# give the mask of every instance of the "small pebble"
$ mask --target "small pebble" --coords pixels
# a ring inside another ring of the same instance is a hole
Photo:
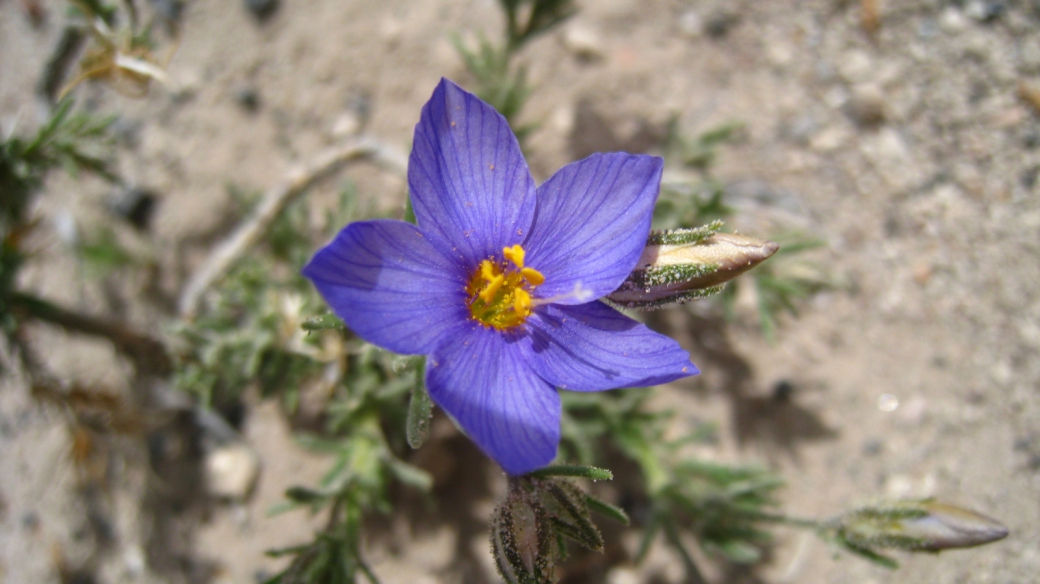
[[[255,88],[248,87],[250,88],[243,88],[236,92],[235,99],[239,106],[249,113],[255,113],[260,108],[260,99],[259,94]]]
[[[688,38],[693,39],[701,37],[704,33],[704,24],[703,20],[697,12],[692,10],[688,10],[679,17],[678,24],[680,30],[683,35]]]
[[[213,496],[241,501],[247,498],[254,486],[258,477],[260,469],[260,460],[256,453],[248,446],[242,443],[232,443],[214,449],[206,455],[204,462],[207,489]]]
[[[642,576],[632,568],[624,567],[617,567],[610,570],[607,574],[605,580],[607,584],[637,584],[643,581]]]
[[[821,153],[827,153],[835,151],[843,145],[848,137],[846,132],[841,126],[833,126],[824,129],[817,133],[810,139],[809,144],[810,148],[815,151]]]
[[[885,393],[878,398],[878,409],[884,412],[894,412],[899,406],[899,401],[897,397],[891,394]]]
[[[773,386],[773,399],[782,402],[789,402],[795,390],[794,384],[787,380],[780,380]]]
[[[869,53],[863,50],[857,49],[853,49],[846,52],[838,65],[839,74],[849,83],[860,83],[871,79],[877,72],[877,66]]]
[[[152,217],[158,202],[157,196],[151,191],[138,187],[132,187],[117,195],[108,205],[114,214],[130,223],[133,227],[140,231],[147,231],[150,226]]]
[[[78,225],[72,213],[67,209],[63,208],[56,211],[52,218],[52,223],[56,233],[63,243],[70,247],[74,247],[79,244],[79,230]]]
[[[563,40],[564,46],[573,54],[580,59],[589,60],[593,60],[601,58],[604,53],[603,43],[599,34],[594,30],[586,26],[577,24],[568,27],[564,33]]]
[[[869,438],[863,442],[862,449],[863,454],[867,456],[875,456],[879,454],[883,451],[884,445],[883,441],[878,438]]]
[[[278,0],[245,0],[246,6],[255,17],[261,21],[265,20],[275,13],[278,7]]]
[[[739,23],[739,16],[735,13],[724,11],[718,11],[709,16],[705,24],[705,29],[709,36],[716,39],[720,39],[728,35],[731,30]]]
[[[123,556],[123,563],[129,575],[136,579],[144,574],[147,567],[147,561],[144,552],[139,545],[130,544],[125,550]]]
[[[997,1],[974,0],[966,5],[965,10],[966,14],[972,18],[984,23],[990,23],[1001,17],[1006,11],[1006,6],[1003,2]]]
[[[847,105],[848,114],[859,126],[869,128],[878,126],[884,122],[886,117],[884,96],[881,90],[873,84],[859,88],[855,91]]]
[[[967,20],[961,11],[954,7],[950,6],[944,10],[939,20],[939,25],[942,30],[950,34],[957,34],[964,31],[967,26]]]
[[[931,279],[932,273],[932,268],[928,263],[922,262],[914,265],[912,272],[914,282],[920,286],[924,286]]]

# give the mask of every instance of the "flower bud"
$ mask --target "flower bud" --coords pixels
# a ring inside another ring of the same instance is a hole
[[[1008,529],[994,520],[973,511],[927,499],[882,503],[861,508],[847,514],[839,519],[838,535],[847,543],[860,549],[893,548],[909,551],[931,551],[978,546],[1002,539],[1008,535]]]
[[[505,501],[496,508],[491,519],[491,539],[493,556],[499,573],[507,582],[519,584],[554,582],[555,560],[552,553],[555,540],[555,531],[545,507],[531,494],[511,485],[510,492]]]
[[[747,271],[772,256],[780,248],[776,243],[744,235],[714,232],[721,224],[713,224],[704,228],[692,230],[678,230],[652,233],[635,269],[620,287],[606,298],[611,301],[630,308],[654,309],[673,303],[680,303],[718,292],[724,283]]]

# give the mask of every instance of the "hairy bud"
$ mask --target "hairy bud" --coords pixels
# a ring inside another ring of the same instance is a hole
[[[493,556],[498,570],[505,580],[512,584],[538,584],[554,582],[555,560],[553,556],[553,545],[555,541],[555,533],[549,515],[541,502],[523,489],[511,488],[506,500],[497,507],[491,518],[491,539]]]
[[[772,256],[780,248],[776,243],[752,237],[716,232],[722,223],[717,222],[702,228],[665,231],[652,233],[636,267],[626,281],[607,298],[611,301],[629,308],[654,309],[670,304],[683,302],[718,292],[724,283],[747,271]]]
[[[949,549],[978,546],[1002,539],[1008,535],[1008,529],[992,519],[973,511],[927,499],[875,504],[850,512],[839,519],[838,536],[850,545],[860,549],[893,548],[908,551],[938,551]]]
[[[565,541],[569,540],[593,551],[603,552],[605,540],[591,518],[591,510],[624,524],[628,525],[628,518],[623,511],[584,492],[563,477],[581,477],[594,480],[610,480],[613,475],[607,470],[593,467],[562,465],[546,467],[526,475],[510,477],[508,497],[495,509],[491,519],[492,552],[499,573],[509,584],[550,584],[555,582],[555,565],[566,556]]]

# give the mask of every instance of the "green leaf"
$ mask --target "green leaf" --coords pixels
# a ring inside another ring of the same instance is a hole
[[[432,476],[427,472],[419,468],[396,459],[389,460],[389,468],[396,478],[403,483],[424,492],[428,492],[432,487],[433,481]]]
[[[316,332],[328,330],[334,330],[345,331],[346,328],[342,320],[332,313],[326,313],[318,316],[309,318],[302,323],[303,330],[310,332]]]
[[[567,536],[584,547],[593,551],[602,551],[604,543],[601,534],[596,526],[591,521],[588,508],[585,503],[586,497],[585,493],[571,484],[563,481],[549,481],[545,487],[555,504],[551,506],[549,512],[557,528]]]
[[[412,387],[406,422],[406,435],[409,446],[414,449],[420,448],[427,438],[429,433],[433,405],[425,386],[424,376],[425,370],[425,358],[416,359],[415,374],[415,379]]]
[[[586,499],[585,502],[590,510],[615,521],[625,526],[630,525],[630,519],[623,509],[601,500],[590,494],[585,494]]]
[[[761,557],[761,552],[759,548],[747,542],[739,540],[730,540],[717,544],[717,549],[730,560],[736,563],[745,564],[751,564],[757,562]]]
[[[554,466],[549,466],[532,472],[527,475],[536,478],[563,477],[573,477],[586,478],[595,481],[613,479],[613,473],[606,469],[590,466],[568,465],[558,465]]]
[[[857,546],[843,539],[839,539],[838,542],[843,548],[880,566],[889,569],[896,569],[900,566],[897,561],[887,556],[881,554],[869,549]]]
[[[285,497],[296,503],[303,504],[309,504],[324,500],[327,496],[327,495],[314,490],[303,487],[295,486],[286,490]]]

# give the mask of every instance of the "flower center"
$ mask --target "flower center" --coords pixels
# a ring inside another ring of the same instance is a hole
[[[503,261],[489,258],[482,261],[472,275],[467,286],[468,304],[472,317],[483,325],[500,330],[508,329],[522,324],[531,313],[532,303],[531,292],[546,279],[538,270],[524,266],[525,250],[519,245],[503,248]]]

